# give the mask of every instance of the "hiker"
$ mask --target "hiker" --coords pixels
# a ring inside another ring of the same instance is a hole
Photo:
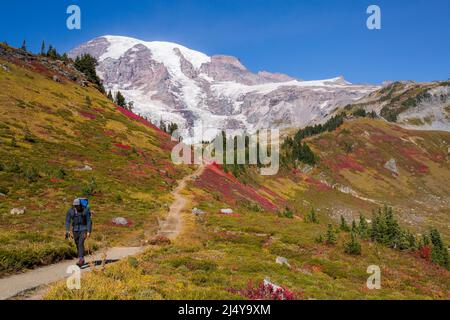
[[[78,256],[79,262],[76,264],[81,268],[85,263],[84,256],[85,258],[85,241],[89,238],[92,231],[92,226],[91,213],[88,205],[85,199],[86,204],[83,206],[83,199],[75,199],[73,203],[73,207],[68,210],[66,217],[66,238],[71,237],[75,242],[77,249]],[[72,233],[70,233],[70,228],[72,222]]]

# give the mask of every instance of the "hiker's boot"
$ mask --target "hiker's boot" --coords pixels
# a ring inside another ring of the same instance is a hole
[[[84,258],[81,258],[77,264],[78,267],[81,268],[85,265],[85,261]]]

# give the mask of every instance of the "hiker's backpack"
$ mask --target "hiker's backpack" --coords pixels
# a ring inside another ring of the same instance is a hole
[[[85,212],[86,214],[86,209],[90,208],[89,207],[89,200],[85,198],[79,198],[80,202],[81,205],[83,210],[81,215],[82,223],[83,225],[87,225],[87,218]],[[76,210],[74,207],[74,215],[76,211]],[[91,214],[91,218],[92,218],[92,214],[90,213]]]
[[[79,201],[80,199],[81,206],[82,206],[84,210],[88,208],[89,206],[89,200],[85,198],[80,198]]]

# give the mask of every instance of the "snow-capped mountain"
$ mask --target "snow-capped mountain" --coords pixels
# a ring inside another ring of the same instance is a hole
[[[120,90],[128,100],[134,102],[135,112],[147,116],[156,121],[177,122],[182,130],[183,136],[187,137],[193,133],[193,128],[201,124],[210,131],[208,139],[212,137],[217,130],[228,129],[253,131],[264,128],[276,128],[299,127],[324,120],[337,106],[342,106],[364,96],[379,88],[375,86],[349,84],[342,77],[318,81],[304,81],[284,75],[266,72],[252,73],[237,58],[229,56],[209,56],[174,43],[164,42],[148,42],[122,36],[103,36],[88,42],[72,50],[69,54],[72,58],[82,54],[89,53],[99,61],[98,72],[104,83],[106,89],[114,92]],[[201,139],[195,136],[194,140]]]

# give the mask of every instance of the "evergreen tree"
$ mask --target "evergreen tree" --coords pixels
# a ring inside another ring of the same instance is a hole
[[[64,53],[61,57],[61,60],[65,62],[69,62],[70,60],[70,59],[67,54],[68,53]]]
[[[126,100],[125,98],[119,90],[116,94],[115,101],[115,103],[119,106],[123,108],[126,108],[127,106]]]
[[[107,94],[108,99],[112,101],[113,103],[114,101],[114,100],[111,90],[109,90],[108,95]]]
[[[97,60],[89,54],[85,54],[80,57],[77,57],[74,63],[76,69],[84,74],[88,80],[94,84],[100,92],[105,93],[105,90],[101,81],[96,72],[96,67],[98,64]],[[121,100],[124,104],[119,106],[126,107],[125,102]],[[117,95],[116,98],[117,100]]]
[[[367,238],[369,234],[369,227],[366,219],[364,215],[362,214],[360,214],[359,226],[358,230],[360,235],[363,239]]]
[[[443,242],[440,234],[438,230],[434,229],[433,228],[430,232],[430,239],[432,247],[431,254],[431,258],[433,262],[439,265],[448,269],[449,269],[449,257],[447,245],[446,247]]]
[[[354,255],[361,255],[361,246],[359,242],[357,241],[356,236],[352,231],[350,243],[349,242],[345,244],[345,251],[347,254]]]
[[[344,217],[341,214],[341,219],[340,230],[345,232],[349,232],[350,230],[350,229]]]
[[[334,228],[333,227],[330,223],[328,226],[328,229],[326,235],[326,244],[329,245],[335,245],[337,241]]]
[[[44,56],[46,55],[46,48],[45,41],[42,41],[41,49],[40,53],[43,57]]]
[[[127,105],[126,109],[132,112],[134,109],[134,103],[133,101],[129,101]]]
[[[21,50],[25,51],[26,53],[27,51],[27,47],[26,40],[23,40],[22,47],[21,45]]]
[[[170,123],[168,126],[167,130],[169,131],[167,133],[171,135],[177,130],[178,130],[178,125],[175,123]]]
[[[318,224],[319,222],[319,221],[314,208],[311,208],[311,210],[309,214],[307,215],[306,220],[306,221],[310,223],[314,223]]]
[[[359,228],[358,230],[357,224],[355,220],[352,221],[352,226],[351,231],[356,234],[359,233]]]
[[[160,119],[160,123],[159,127],[162,131],[167,133],[167,127],[165,123],[161,120]]]

